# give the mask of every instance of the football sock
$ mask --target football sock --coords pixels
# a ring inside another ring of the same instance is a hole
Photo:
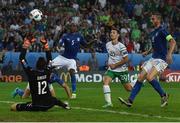
[[[111,100],[111,91],[109,85],[103,85],[103,89],[104,93],[105,101],[110,104],[112,103]]]
[[[130,95],[129,100],[133,102],[133,101],[140,90],[143,84],[142,82],[139,82],[138,79],[134,86],[132,90]]]
[[[17,90],[16,90],[18,95],[21,96],[23,96],[24,92],[24,90],[18,88]]]
[[[150,81],[150,83],[154,89],[158,92],[161,97],[165,95],[165,92],[164,91],[157,80],[153,79],[154,80]]]
[[[76,91],[76,78],[74,73],[72,76],[71,74],[71,78],[72,88],[72,93],[75,93]]]

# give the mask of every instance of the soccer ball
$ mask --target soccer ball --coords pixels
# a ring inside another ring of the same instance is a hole
[[[36,21],[40,21],[42,19],[42,15],[43,15],[41,11],[39,9],[35,9],[31,11],[29,15],[30,19],[32,19]]]

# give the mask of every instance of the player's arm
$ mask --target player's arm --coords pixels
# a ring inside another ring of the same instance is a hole
[[[42,36],[40,40],[40,41],[42,44],[45,51],[47,62],[47,67],[48,65],[47,69],[49,70],[49,77],[50,75],[52,70],[51,65],[52,58],[51,51],[49,47],[48,43],[45,37],[46,36]]]
[[[168,54],[172,54],[174,50],[176,45],[176,42],[173,38],[169,40],[169,45],[170,45],[169,49]]]
[[[32,40],[35,41],[33,39],[33,35],[29,33],[27,33],[25,38],[24,39],[23,45],[20,53],[19,60],[21,63],[23,67],[23,68],[25,71],[29,69],[31,67],[29,67],[27,62],[25,58],[26,56],[27,49],[30,47],[31,43],[33,43]]]
[[[46,58],[48,62],[48,63],[52,61],[52,57],[50,49],[46,51]]]
[[[27,50],[28,49],[22,48],[19,58],[20,63],[21,61],[22,66],[26,73],[28,73],[31,69],[31,67],[29,67],[27,62],[25,58]]]
[[[46,55],[46,60],[47,58],[48,63],[52,61],[52,57],[50,48],[49,47],[48,43],[45,37],[43,35],[40,40],[40,41],[43,45],[43,47],[45,51]]]
[[[91,53],[95,52],[94,48],[92,47],[95,42],[96,41],[92,40],[88,42],[86,42],[83,36],[81,36],[80,41],[81,47],[83,48],[87,48],[91,51],[89,52],[93,52]]]
[[[123,47],[121,51],[123,56],[122,60],[114,64],[109,64],[108,66],[112,69],[114,69],[123,65],[129,62],[127,61],[129,60],[128,57],[128,53],[125,47],[124,48]]]
[[[169,45],[169,49],[166,57],[166,61],[168,64],[172,63],[172,54],[175,48],[176,44],[176,42],[172,36],[172,35],[167,32],[165,28],[163,31],[162,29],[162,33],[161,33],[163,37],[166,37],[164,38],[168,41],[170,46]]]
[[[171,35],[168,35],[166,38],[167,41],[169,41],[169,46],[170,44],[169,48],[166,60],[168,61],[166,62],[170,64],[171,62],[172,64],[172,54],[174,50],[176,45],[176,41],[174,39]]]
[[[67,34],[63,34],[59,41],[58,46],[57,44],[56,49],[59,53],[61,51],[61,47],[63,47],[64,43],[65,43]]]

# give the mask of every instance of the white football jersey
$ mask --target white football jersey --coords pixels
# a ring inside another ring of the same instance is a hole
[[[124,56],[125,58],[128,54],[127,50],[124,44],[123,44],[119,42],[115,45],[113,45],[111,41],[106,44],[106,48],[108,53],[108,64],[114,64],[121,61],[123,58]],[[113,71],[117,72],[121,72],[126,71],[128,70],[127,65],[128,64],[124,64],[124,65],[118,67],[114,69],[109,68],[107,69]]]

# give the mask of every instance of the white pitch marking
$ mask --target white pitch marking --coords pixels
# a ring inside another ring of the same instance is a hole
[[[151,117],[155,118],[164,119],[172,120],[176,120],[180,121],[180,117],[173,117],[159,116],[152,115],[152,116],[147,114],[133,113],[122,111],[124,112],[119,111],[109,110],[98,109],[90,108],[76,107],[72,107],[72,109],[76,109],[90,111],[104,112],[116,114],[127,115],[137,116],[142,117],[148,118],[147,117],[153,118]]]
[[[73,109],[79,110],[83,110],[97,112],[114,113],[113,114],[129,115],[135,116],[149,118],[147,117],[153,118],[151,117],[155,118],[164,119],[172,120],[176,120],[180,121],[180,117],[171,117],[161,116],[157,116],[153,115],[153,116],[147,114],[133,113],[122,111],[124,112],[120,111],[108,110],[99,109],[91,108],[77,107],[70,107]],[[0,101],[0,103],[12,104],[13,103],[24,103],[26,102],[21,102],[7,101]]]
[[[9,101],[0,101],[0,103],[12,104],[13,103],[24,103],[26,102],[21,102]]]

